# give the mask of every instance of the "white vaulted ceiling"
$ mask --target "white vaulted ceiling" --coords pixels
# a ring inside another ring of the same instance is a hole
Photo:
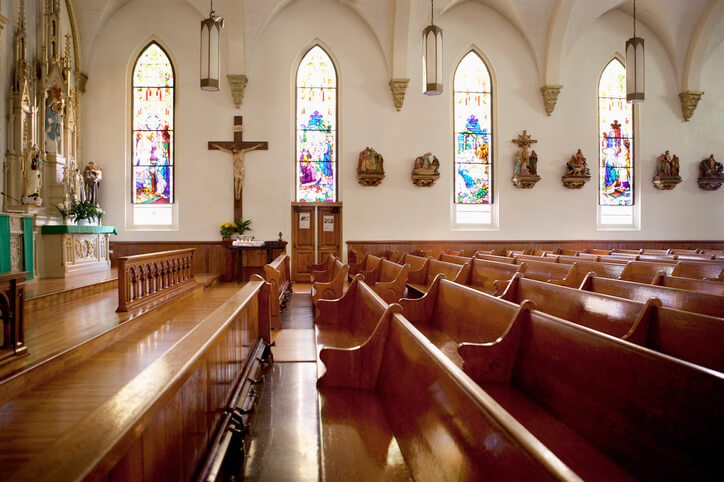
[[[601,16],[615,9],[632,15],[633,0],[436,0],[434,17],[444,26],[447,13],[468,2],[480,3],[495,11],[508,21],[526,43],[537,68],[540,85],[559,83],[561,63],[580,35]],[[698,89],[700,72],[709,55],[724,39],[724,0],[637,0],[637,17],[642,32],[649,31],[660,42],[669,58],[681,90]],[[406,69],[401,63],[406,53],[409,38],[416,38],[430,19],[430,4],[428,0],[314,0],[321,2],[338,2],[353,11],[373,34],[391,76],[397,76]],[[215,0],[214,5],[216,12],[227,19],[226,41],[236,54],[229,59],[237,71],[244,71],[246,63],[255,54],[255,47],[266,28],[280,12],[294,2],[307,0]],[[104,23],[128,3],[141,0],[72,0],[79,36],[82,66],[87,66],[96,39],[103,34]],[[142,0],[150,11],[171,8],[193,8],[201,18],[207,16],[210,0]]]

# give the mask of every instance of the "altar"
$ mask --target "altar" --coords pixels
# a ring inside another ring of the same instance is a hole
[[[41,227],[42,256],[39,272],[41,278],[62,278],[110,269],[109,238],[111,234],[117,234],[114,226],[70,225],[45,225]]]

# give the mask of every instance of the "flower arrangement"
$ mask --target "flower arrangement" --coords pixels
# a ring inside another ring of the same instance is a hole
[[[85,201],[73,201],[70,209],[69,214],[74,215],[76,222],[83,219],[91,220],[96,219],[101,219],[103,215],[101,209],[95,205],[89,202]]]
[[[233,234],[238,234],[242,235],[247,231],[251,231],[251,220],[243,220],[239,219],[234,222],[225,222],[220,225],[220,233],[223,239],[230,239]]]

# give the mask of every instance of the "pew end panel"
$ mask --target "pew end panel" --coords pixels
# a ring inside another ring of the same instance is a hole
[[[372,288],[388,303],[393,303],[397,302],[404,297],[405,289],[407,283],[409,271],[409,265],[407,264],[398,269],[396,264],[392,263],[386,262],[380,264],[380,274],[377,281]],[[397,271],[396,276],[388,281],[380,281],[379,279],[385,280],[389,277],[393,277],[395,269]]]
[[[439,290],[440,283],[444,276],[443,274],[437,274],[428,291],[419,298],[404,298],[400,299],[399,303],[402,308],[404,315],[413,325],[428,324],[433,314]]]
[[[320,299],[315,306],[315,316],[314,323],[318,326],[336,326],[350,319],[352,315],[351,311],[360,283],[364,279],[363,276],[358,274],[354,278],[347,291],[343,296],[337,299]]]
[[[376,385],[381,363],[390,320],[394,314],[403,312],[401,306],[396,303],[388,306],[371,334],[364,342],[355,347],[341,348],[326,346],[322,347],[319,353],[319,361],[326,368],[318,372],[317,388],[340,388],[373,390]]]

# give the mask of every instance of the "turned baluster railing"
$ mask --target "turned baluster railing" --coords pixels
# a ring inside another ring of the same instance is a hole
[[[184,249],[122,257],[118,257],[118,297],[119,303],[117,311],[122,312],[143,304],[165,298],[169,298],[191,288],[197,284],[194,278],[193,263],[195,248]]]

